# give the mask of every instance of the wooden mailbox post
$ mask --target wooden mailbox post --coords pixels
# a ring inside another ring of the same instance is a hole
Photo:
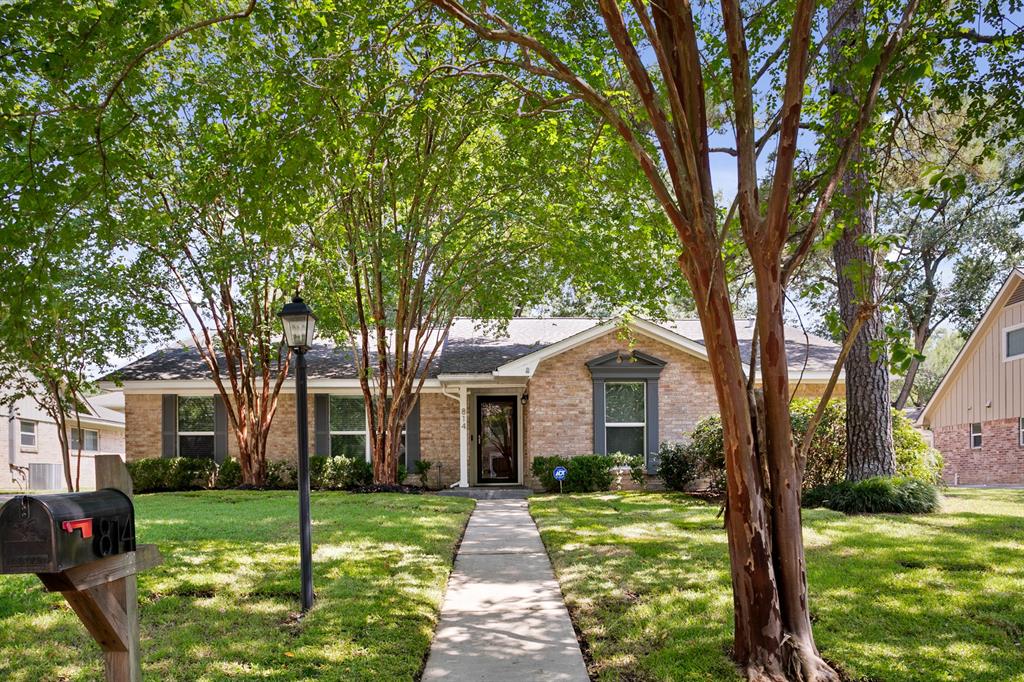
[[[132,483],[125,465],[117,455],[96,456],[97,493],[42,496],[16,496],[9,499],[0,513],[0,565],[5,573],[35,572],[48,591],[61,593],[104,652],[105,673],[108,682],[137,682],[141,681],[137,585],[136,573],[161,564],[162,558],[156,545],[136,545],[134,535],[134,511],[131,503]],[[74,518],[65,518],[69,509],[77,511]],[[41,530],[48,525],[52,527],[49,534]],[[40,517],[48,517],[49,524],[40,522]],[[45,571],[31,570],[42,566],[47,567]]]

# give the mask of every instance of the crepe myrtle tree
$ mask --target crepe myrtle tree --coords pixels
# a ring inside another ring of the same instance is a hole
[[[389,33],[378,35],[355,21],[337,27],[335,50],[346,54],[311,74],[310,87],[329,94],[317,123],[316,137],[321,213],[308,231],[313,260],[308,264],[307,290],[314,290],[322,327],[350,345],[365,402],[374,480],[380,484],[395,484],[403,427],[457,315],[501,322],[540,299],[551,287],[553,268],[546,267],[544,251],[557,242],[556,225],[567,239],[572,221],[559,222],[552,211],[551,187],[535,154],[540,153],[525,123],[514,114],[520,94],[504,84],[457,78],[447,66],[457,60],[466,40],[435,20],[431,8],[418,10],[415,39],[399,20],[408,10],[400,4],[368,10],[366,22],[395,21]],[[354,33],[366,36],[353,51]]]
[[[816,243],[820,225],[865,130],[873,123],[876,102],[901,44],[914,27],[919,1],[875,8],[872,58],[858,64],[852,108],[831,133],[840,140],[824,171],[815,178],[816,199],[795,213],[791,201],[807,75],[822,53],[812,31],[823,19],[814,0],[799,0],[791,8],[763,11],[732,0],[722,0],[719,13],[682,3],[599,0],[596,13],[583,3],[521,7],[518,3],[463,4],[455,0],[433,0],[453,18],[495,48],[479,61],[485,78],[515,78],[532,92],[532,105],[562,110],[582,102],[622,139],[677,234],[683,249],[678,262],[689,283],[704,332],[723,424],[727,479],[726,524],[732,573],[735,625],[733,655],[751,680],[837,680],[839,675],[819,655],[811,630],[800,514],[800,489],[803,461],[793,449],[789,417],[790,383],[784,343],[784,285]],[[726,244],[737,215],[740,237],[748,252],[755,280],[763,403],[756,399],[740,355],[727,279]],[[738,192],[722,226],[712,182],[709,133],[732,124],[736,145],[725,150],[737,159]],[[758,157],[771,142],[775,162],[765,183],[759,175]]]

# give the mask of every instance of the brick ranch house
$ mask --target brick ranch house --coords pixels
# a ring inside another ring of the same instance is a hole
[[[646,455],[652,473],[659,442],[683,440],[701,418],[718,412],[711,373],[699,323],[694,319],[655,323],[633,317],[626,331],[620,318],[604,321],[586,318],[514,318],[500,334],[472,319],[456,320],[406,425],[404,459],[410,473],[419,458],[441,465],[431,472],[431,481],[447,486],[510,485],[537,486],[530,473],[533,456],[623,452]],[[228,432],[226,412],[194,349],[176,348],[156,352],[115,372],[125,392],[126,458],[186,456],[209,457],[220,462],[236,453],[235,439]],[[363,402],[349,349],[318,344],[307,353],[312,410],[309,437],[317,455],[346,454],[369,458]],[[793,391],[801,396],[820,396],[839,351],[835,344],[793,328],[786,331]],[[268,444],[268,458],[296,460],[294,385],[290,380],[283,388]],[[754,323],[744,320],[736,322],[742,348],[748,353]]]
[[[921,413],[919,423],[933,431],[935,447],[943,454],[945,462],[944,479],[949,484],[1024,484],[1024,270],[1014,268]]]

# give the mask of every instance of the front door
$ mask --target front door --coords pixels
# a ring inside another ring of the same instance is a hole
[[[517,448],[517,401],[515,396],[479,396],[477,403],[478,444],[477,453],[477,477],[479,483],[518,483]]]

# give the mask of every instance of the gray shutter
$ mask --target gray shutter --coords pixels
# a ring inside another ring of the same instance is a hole
[[[219,394],[214,397],[214,423],[215,427],[214,442],[214,459],[218,465],[222,464],[227,457],[228,447],[228,420],[226,406],[223,396]]]
[[[593,452],[596,454],[606,454],[605,404],[605,380],[602,378],[593,378]]]
[[[408,417],[406,425],[406,465],[407,471],[411,474],[415,472],[415,463],[420,460],[421,456],[420,447],[420,409],[418,397]]]
[[[655,474],[659,465],[658,457],[659,441],[659,414],[658,393],[659,380],[649,378],[646,382],[646,406],[647,438],[646,449],[647,455],[645,459],[648,474]]]
[[[327,456],[331,455],[330,430],[330,403],[328,394],[314,394],[314,455]]]
[[[177,396],[173,394],[164,394],[162,397],[162,424],[161,457],[168,458],[177,456]]]

